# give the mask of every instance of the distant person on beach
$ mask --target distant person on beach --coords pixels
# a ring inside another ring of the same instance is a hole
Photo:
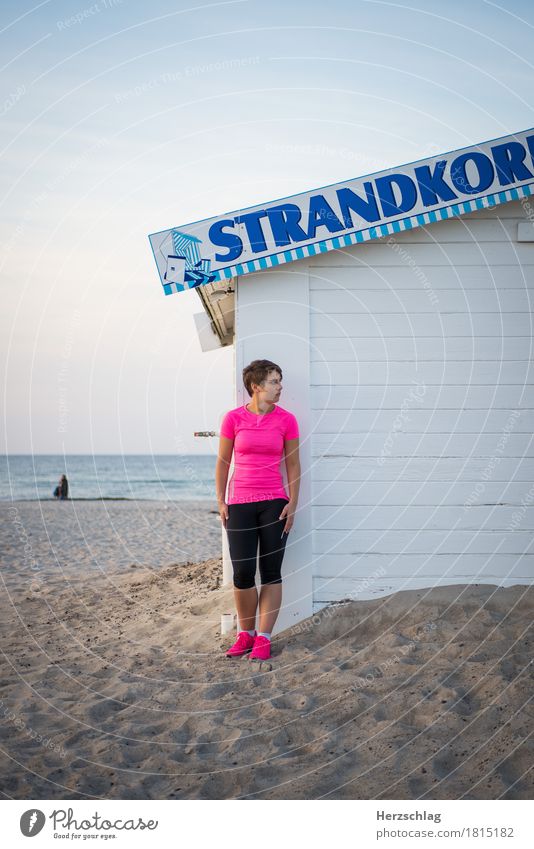
[[[282,369],[273,362],[264,359],[251,362],[243,371],[243,381],[251,401],[226,413],[221,424],[219,450],[216,465],[216,491],[221,521],[226,529],[233,569],[234,595],[240,629],[235,644],[225,653],[229,657],[239,657],[249,652],[252,659],[266,660],[270,657],[271,633],[279,613],[282,597],[281,569],[288,533],[293,525],[300,485],[299,436],[297,419],[293,414],[276,405],[282,390]],[[258,595],[255,583],[258,539],[261,588],[259,599],[259,631],[256,633],[256,612],[258,605]],[[283,485],[280,469],[283,454],[286,464],[289,495]],[[234,451],[234,471],[226,493],[228,474]]]
[[[59,500],[63,500],[68,499],[68,482],[67,478],[65,474],[63,474],[60,479],[58,485],[55,489],[53,494],[55,498]]]

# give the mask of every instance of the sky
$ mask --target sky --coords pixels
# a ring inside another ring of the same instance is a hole
[[[118,0],[47,0],[37,3],[3,1],[0,13],[1,74],[0,269],[0,355],[3,390],[0,454],[140,454],[211,453],[213,445],[192,435],[195,430],[217,430],[223,414],[235,405],[233,346],[202,353],[192,317],[203,308],[196,291],[164,296],[148,241],[148,234],[533,127],[534,5],[528,0],[423,2],[248,0],[209,3]]]

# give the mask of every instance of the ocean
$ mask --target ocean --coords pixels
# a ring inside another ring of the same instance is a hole
[[[66,474],[69,484],[69,498],[76,500],[129,500],[184,501],[196,500],[215,501],[215,455],[0,455],[0,501],[20,500],[29,501],[54,500],[53,492],[62,474]]]

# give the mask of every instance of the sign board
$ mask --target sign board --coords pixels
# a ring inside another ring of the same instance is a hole
[[[273,267],[328,251],[338,249],[528,196],[534,192],[534,129],[532,129],[303,193],[151,234],[149,237],[165,295]]]

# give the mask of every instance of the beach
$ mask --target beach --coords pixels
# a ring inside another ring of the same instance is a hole
[[[235,635],[220,636],[220,613],[233,610],[232,587],[222,587],[221,528],[215,502],[68,501],[0,503],[0,542],[2,558],[0,709],[1,762],[0,789],[5,799],[532,799],[534,753],[531,732],[534,715],[532,665],[534,587],[454,586],[402,592],[381,599],[334,604],[273,639],[273,657],[265,663],[223,656]]]

